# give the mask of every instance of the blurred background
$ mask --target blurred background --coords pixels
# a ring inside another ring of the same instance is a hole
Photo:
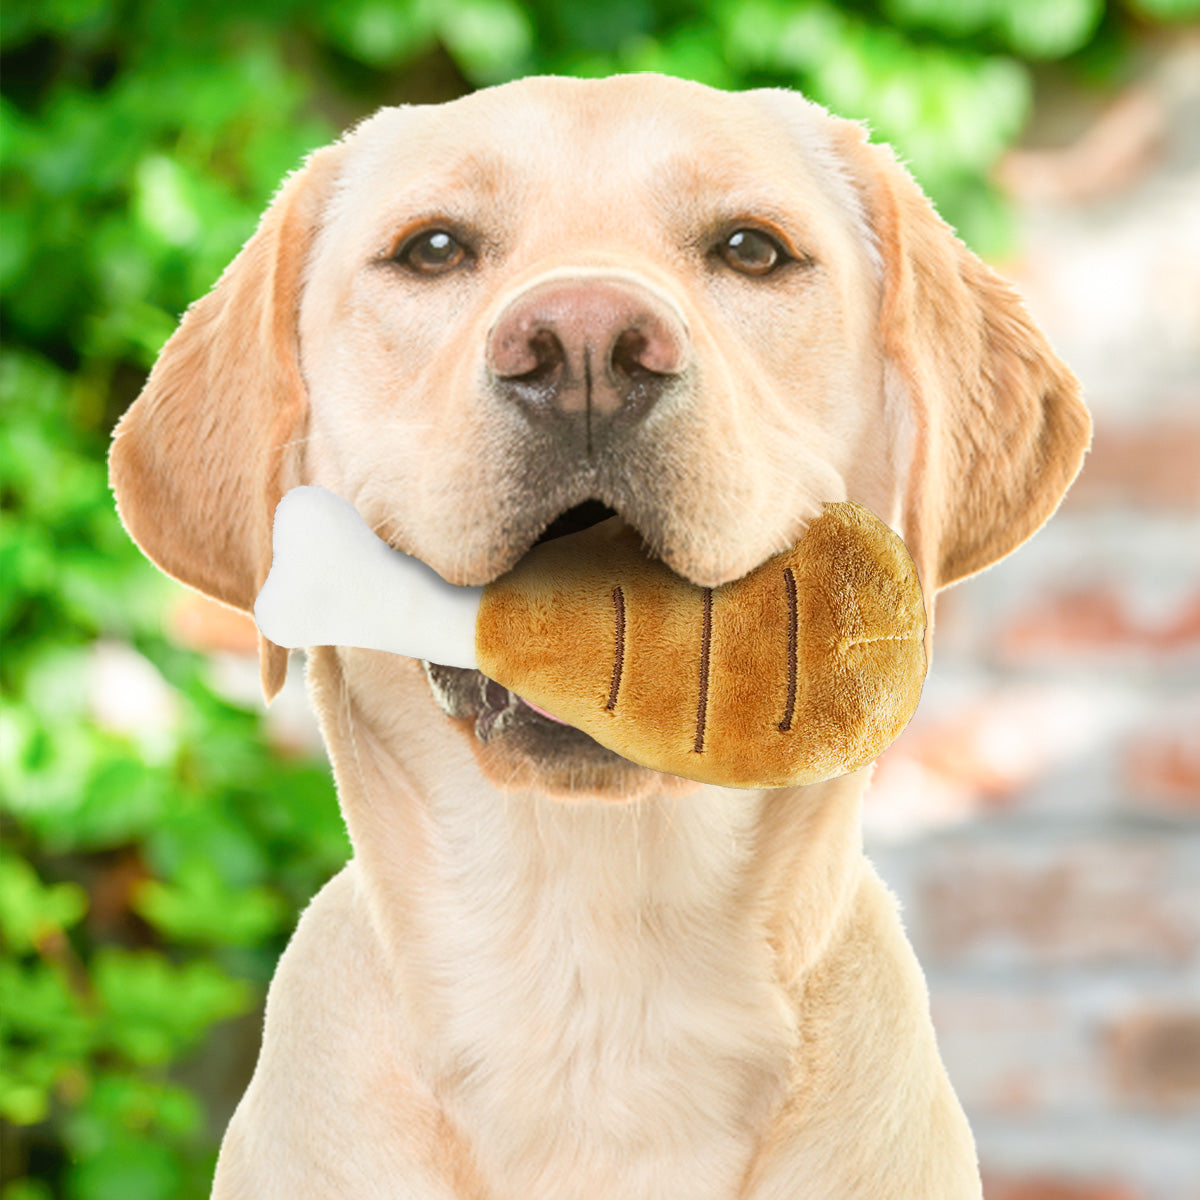
[[[3,509],[0,698],[0,972],[2,1200],[163,1200],[206,1196],[219,1136],[254,1064],[264,990],[299,909],[349,854],[330,779],[297,676],[269,712],[262,712],[249,622],[169,583],[143,560],[117,523],[104,473],[107,439],[186,305],[206,291],[248,235],[280,180],[305,154],[381,104],[439,101],[529,72],[665,71],[724,87],[792,85],[892,142],[966,242],[1017,281],[1051,340],[1082,377],[1096,422],[1095,450],[1057,519],[1011,560],[942,596],[938,654],[917,719],[882,761],[865,811],[869,851],[898,895],[929,982],[944,1057],[977,1133],[989,1200],[1200,1200],[1200,244],[1200,0],[605,0],[226,0],[7,0],[3,14],[0,469]]]

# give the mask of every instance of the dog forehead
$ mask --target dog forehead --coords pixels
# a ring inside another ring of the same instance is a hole
[[[693,82],[651,75],[589,79],[534,77],[482,90],[446,103],[385,109],[358,128],[363,140],[376,143],[366,155],[377,169],[415,152],[424,166],[434,168],[461,155],[490,149],[499,159],[535,170],[579,173],[589,165],[627,155],[636,160],[674,151],[704,157],[716,138],[725,143],[716,153],[728,153],[751,143],[763,132],[764,118],[743,94],[722,92]]]
[[[589,208],[612,214],[645,204],[662,211],[722,197],[729,206],[751,208],[764,199],[768,208],[794,204],[832,214],[831,198],[803,142],[820,143],[822,112],[796,96],[793,101],[805,120],[790,123],[755,93],[729,93],[687,81],[648,74],[591,80],[539,76],[480,91],[445,104],[384,109],[358,127],[351,137],[335,214],[357,224],[394,221],[399,214],[436,210],[459,198],[473,208],[527,212],[561,206],[576,214]]]

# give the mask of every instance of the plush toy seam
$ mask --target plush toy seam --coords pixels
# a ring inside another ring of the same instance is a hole
[[[798,611],[797,588],[793,570],[789,567],[783,571],[789,614],[788,637],[788,688],[784,716],[777,726],[779,732],[790,732],[794,716],[798,677]]]
[[[613,589],[612,596],[614,607],[615,634],[614,663],[606,711],[615,711],[623,670],[625,651],[625,610],[623,589],[618,586]]]
[[[703,753],[708,699],[710,654],[712,627],[712,609],[713,605],[712,588],[705,588],[703,598],[703,619],[700,666],[700,692],[698,704],[696,729],[693,753]]]
[[[919,634],[913,633],[912,634],[884,635],[852,639],[843,637],[839,639],[839,648],[844,649],[854,646],[886,641],[919,641]]]

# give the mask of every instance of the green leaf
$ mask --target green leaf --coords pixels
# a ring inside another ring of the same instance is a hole
[[[996,19],[998,7],[1007,0],[884,0],[883,10],[899,26],[934,30],[952,39],[972,35],[990,27]],[[1057,0],[1047,0],[1053,4]]]
[[[561,44],[581,61],[612,62],[612,55],[620,46],[642,36],[649,36],[659,23],[660,6],[648,0],[608,0],[602,5],[590,0],[562,0],[553,6],[552,15],[558,27],[555,31]],[[539,69],[547,69],[544,63]]]
[[[73,1200],[178,1200],[183,1184],[183,1168],[176,1153],[169,1147],[146,1139],[123,1137],[99,1148],[85,1159],[73,1165],[69,1177],[69,1194]]]
[[[444,2],[432,6],[437,13],[436,28],[442,41],[469,79],[479,85],[495,83],[514,77],[527,65],[533,42],[533,33],[529,18],[520,6],[510,0],[454,0],[451,4]]]
[[[20,963],[9,958],[0,960],[0,993],[4,1000],[0,1012],[0,1038],[6,1046],[4,1068],[0,1075],[0,1113],[16,1124],[31,1124],[45,1119],[53,1090],[64,1080],[80,1077],[81,1064],[94,1044],[97,1033],[95,1021],[85,1007],[86,1000],[69,987],[59,967],[40,960]]]
[[[12,951],[19,953],[33,949],[50,937],[61,934],[79,921],[87,910],[87,897],[83,889],[70,882],[47,885],[42,883],[31,865],[23,860],[7,856],[0,858],[0,928]]]
[[[163,154],[152,154],[143,159],[136,169],[134,180],[134,213],[144,227],[170,245],[189,246],[204,229],[202,219],[192,198],[180,163]]]
[[[132,1062],[145,1065],[166,1062],[194,1044],[213,1023],[245,1011],[253,999],[249,987],[231,977],[213,962],[195,961],[177,968],[152,952],[133,953],[105,946],[95,956],[92,974],[96,990],[103,1007],[102,1024],[113,1045]]]
[[[345,51],[362,62],[378,67],[394,66],[419,51],[433,37],[434,13],[430,6],[409,2],[398,3],[387,0],[349,0],[349,2],[326,6],[322,14],[326,29]]]
[[[37,1124],[45,1120],[49,1108],[50,1094],[48,1088],[14,1077],[6,1070],[0,1069],[0,1116],[17,1126]]]
[[[738,69],[760,69],[778,65],[776,51],[787,15],[777,0],[723,0],[714,9],[714,17],[721,31],[724,50],[731,64]]]
[[[193,857],[183,863],[173,883],[150,880],[140,889],[134,901],[134,907],[148,922],[177,942],[215,945],[253,945],[281,926],[287,917],[281,898],[263,886],[235,890],[208,859]]]
[[[1015,51],[1032,59],[1049,59],[1060,58],[1079,50],[1092,38],[1104,14],[1104,0],[1010,0],[999,8],[999,23],[1008,43]]]
[[[639,38],[621,48],[622,68],[631,72],[649,71],[698,81],[712,86],[726,88],[733,86],[734,79],[722,52],[720,43],[713,29],[686,27],[676,31],[669,39]]]
[[[168,1138],[187,1138],[198,1130],[202,1123],[202,1114],[195,1098],[184,1088],[151,1075],[134,1074],[126,1070],[106,1070],[99,1075],[68,1121],[68,1137],[74,1149],[84,1155],[94,1155],[106,1145],[127,1136],[142,1137],[164,1135]]]

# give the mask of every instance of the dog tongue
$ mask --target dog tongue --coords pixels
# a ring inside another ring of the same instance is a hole
[[[543,717],[560,724],[569,724],[569,723],[555,716],[549,712],[525,699],[522,696],[521,700],[526,706]]]

